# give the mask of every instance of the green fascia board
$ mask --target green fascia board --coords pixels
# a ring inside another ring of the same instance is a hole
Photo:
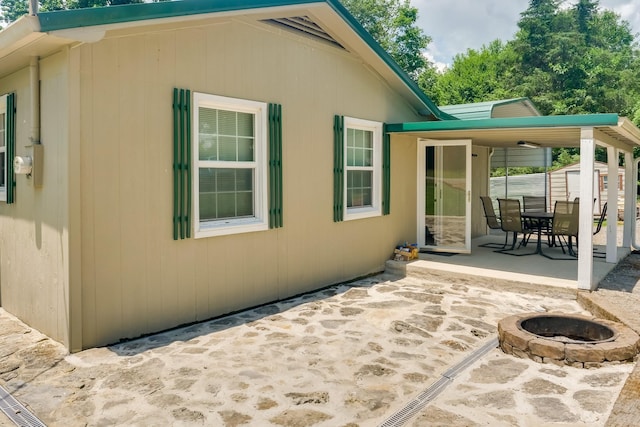
[[[318,3],[320,0],[215,0],[211,1],[197,0],[181,0],[179,1],[164,1],[153,3],[144,3],[55,11],[38,13],[41,29],[44,32],[94,26],[123,23],[146,20],[211,13],[238,11],[253,9]]]
[[[555,127],[585,127],[608,126],[617,126],[619,117],[616,113],[607,113],[605,114],[571,115],[545,116],[538,116],[511,118],[504,118],[469,120],[421,122],[414,122],[391,124],[387,125],[387,131],[391,133],[460,130],[489,129],[530,128]]]
[[[340,2],[336,0],[217,0],[213,1],[193,0],[181,0],[179,1],[169,1],[68,10],[45,12],[39,13],[40,31],[47,32],[85,27],[105,25],[200,14],[238,11],[254,9],[290,6],[320,3],[328,4],[398,77],[414,94],[423,105],[439,120],[459,120],[440,110],[435,104],[373,38]]]

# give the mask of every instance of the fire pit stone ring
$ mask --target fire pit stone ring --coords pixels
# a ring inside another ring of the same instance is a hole
[[[640,337],[632,330],[621,323],[579,315],[570,315],[554,313],[527,313],[509,316],[498,323],[498,337],[501,349],[506,353],[522,358],[528,358],[538,362],[586,368],[598,367],[606,363],[632,362],[640,349]]]

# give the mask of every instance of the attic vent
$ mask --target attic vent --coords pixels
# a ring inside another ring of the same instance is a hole
[[[264,20],[263,22],[283,28],[290,31],[298,33],[319,40],[330,43],[336,47],[343,48],[340,44],[327,33],[323,29],[307,16],[300,16],[298,17],[289,17]]]

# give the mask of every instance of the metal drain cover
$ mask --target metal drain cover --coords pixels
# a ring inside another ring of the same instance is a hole
[[[19,402],[0,385],[0,410],[12,421],[18,426],[23,427],[46,427],[46,425],[33,414],[23,405]]]

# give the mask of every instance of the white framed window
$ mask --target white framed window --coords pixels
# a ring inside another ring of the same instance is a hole
[[[197,238],[267,230],[268,226],[267,181],[267,104],[258,102],[193,92],[193,163],[194,236]]]
[[[7,201],[7,184],[8,180],[7,173],[7,133],[8,129],[7,122],[7,95],[0,96],[0,201]]]
[[[345,208],[344,220],[351,220],[372,217],[381,215],[382,181],[382,123],[348,117],[344,117],[344,169],[345,173],[344,182],[344,204]]]

